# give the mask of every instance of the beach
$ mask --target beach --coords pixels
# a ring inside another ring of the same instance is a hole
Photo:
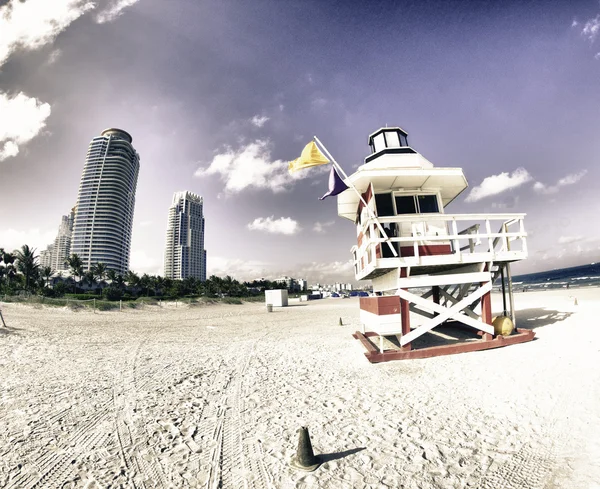
[[[96,311],[1,303],[8,329],[0,334],[0,487],[15,489],[50,488],[378,488],[550,488],[591,489],[600,487],[600,334],[596,321],[600,314],[600,287],[515,293],[517,325],[537,332],[535,341],[504,348],[425,359],[370,364],[352,333],[360,329],[358,299],[332,299],[295,303],[268,313],[264,304],[185,306],[170,304],[118,311]],[[323,464],[314,472],[301,472],[290,468],[301,426],[308,426],[315,453],[321,455]],[[501,297],[493,294],[493,310],[501,311]]]

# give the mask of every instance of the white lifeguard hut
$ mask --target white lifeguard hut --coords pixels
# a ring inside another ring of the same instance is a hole
[[[364,330],[354,333],[367,349],[366,355],[371,362],[410,358],[422,358],[439,355],[487,349],[530,341],[534,336],[533,331],[514,328],[511,334],[505,336],[494,329],[491,306],[491,289],[496,278],[502,276],[502,293],[505,316],[515,323],[509,263],[527,258],[527,248],[523,214],[447,214],[444,209],[469,186],[462,169],[437,167],[408,145],[406,132],[398,127],[385,127],[371,134],[368,140],[372,152],[356,172],[348,176],[344,182],[352,187],[338,195],[338,215],[356,223],[357,243],[352,250],[356,280],[372,280],[374,296],[360,298],[360,315]],[[466,327],[471,336],[454,337],[438,331],[437,336],[446,337],[449,341],[428,343],[425,338],[436,334],[433,328],[450,324]],[[508,291],[510,307],[508,312],[506,297]]]

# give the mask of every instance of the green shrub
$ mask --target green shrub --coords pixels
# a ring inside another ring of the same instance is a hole
[[[103,311],[117,309],[119,308],[119,304],[118,304],[114,302],[101,301],[97,301],[96,306],[97,310]]]
[[[54,297],[62,297],[66,294],[67,288],[66,284],[62,282],[59,282],[54,285],[53,289],[54,293]]]
[[[123,297],[123,293],[121,289],[117,287],[111,286],[109,286],[104,289],[102,294],[103,298],[110,301],[114,301],[119,300]]]
[[[100,297],[99,296],[95,294],[82,293],[80,294],[66,294],[66,298],[67,297],[71,300],[82,300],[80,301],[87,300],[97,299]]]

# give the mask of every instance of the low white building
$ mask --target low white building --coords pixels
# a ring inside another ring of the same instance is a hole
[[[288,291],[285,289],[277,289],[275,290],[265,290],[265,299],[267,305],[271,304],[274,307],[288,307]]]

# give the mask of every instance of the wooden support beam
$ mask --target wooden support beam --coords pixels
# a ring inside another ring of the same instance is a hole
[[[500,335],[494,338],[485,339],[457,344],[446,345],[414,349],[410,351],[394,350],[388,350],[383,353],[379,353],[375,348],[368,350],[365,354],[370,363],[378,363],[392,360],[415,359],[422,359],[444,355],[478,351],[497,348],[527,342],[533,340],[535,336],[535,332],[531,330],[518,329],[514,335],[505,337]],[[357,332],[354,336],[356,338],[361,334]]]
[[[482,311],[481,318],[484,323],[490,325],[492,324],[492,314],[491,297],[491,293],[487,291],[481,298],[481,305]],[[482,286],[485,284],[481,284]]]
[[[398,294],[400,298],[422,306],[440,314],[436,317],[427,321],[421,326],[402,337],[400,345],[404,346],[448,319],[453,318],[466,324],[471,325],[477,322],[477,328],[489,333],[493,334],[493,327],[474,320],[462,314],[461,311],[476,299],[482,296],[491,290],[492,286],[491,282],[485,282],[485,284],[471,294],[449,308],[438,305],[430,301],[425,300],[418,296],[402,289],[398,289]]]
[[[445,303],[446,305],[449,301],[451,304],[456,304],[460,300],[452,296],[445,291],[441,289],[441,293],[446,301]],[[474,312],[472,307],[470,306],[464,309],[465,313],[477,321],[480,317]]]
[[[431,290],[433,298],[433,301],[437,304],[441,303],[440,302],[440,287],[438,286],[433,286]]]
[[[402,332],[401,343],[402,348],[407,351],[411,349],[411,345],[409,343],[402,344],[402,338],[411,333],[410,324],[410,303],[406,300],[401,297],[400,300],[401,328]],[[421,299],[426,300],[427,299]]]
[[[438,275],[427,275],[415,276],[408,278],[400,278],[398,281],[398,288],[427,287],[431,287],[437,285],[460,284],[469,284],[479,282],[486,282],[491,280],[491,276],[490,272],[473,272],[471,273],[462,273]]]
[[[354,338],[359,340],[367,350],[368,353],[376,353],[377,349],[373,343],[368,339],[367,335],[364,334],[358,331],[353,335]]]

